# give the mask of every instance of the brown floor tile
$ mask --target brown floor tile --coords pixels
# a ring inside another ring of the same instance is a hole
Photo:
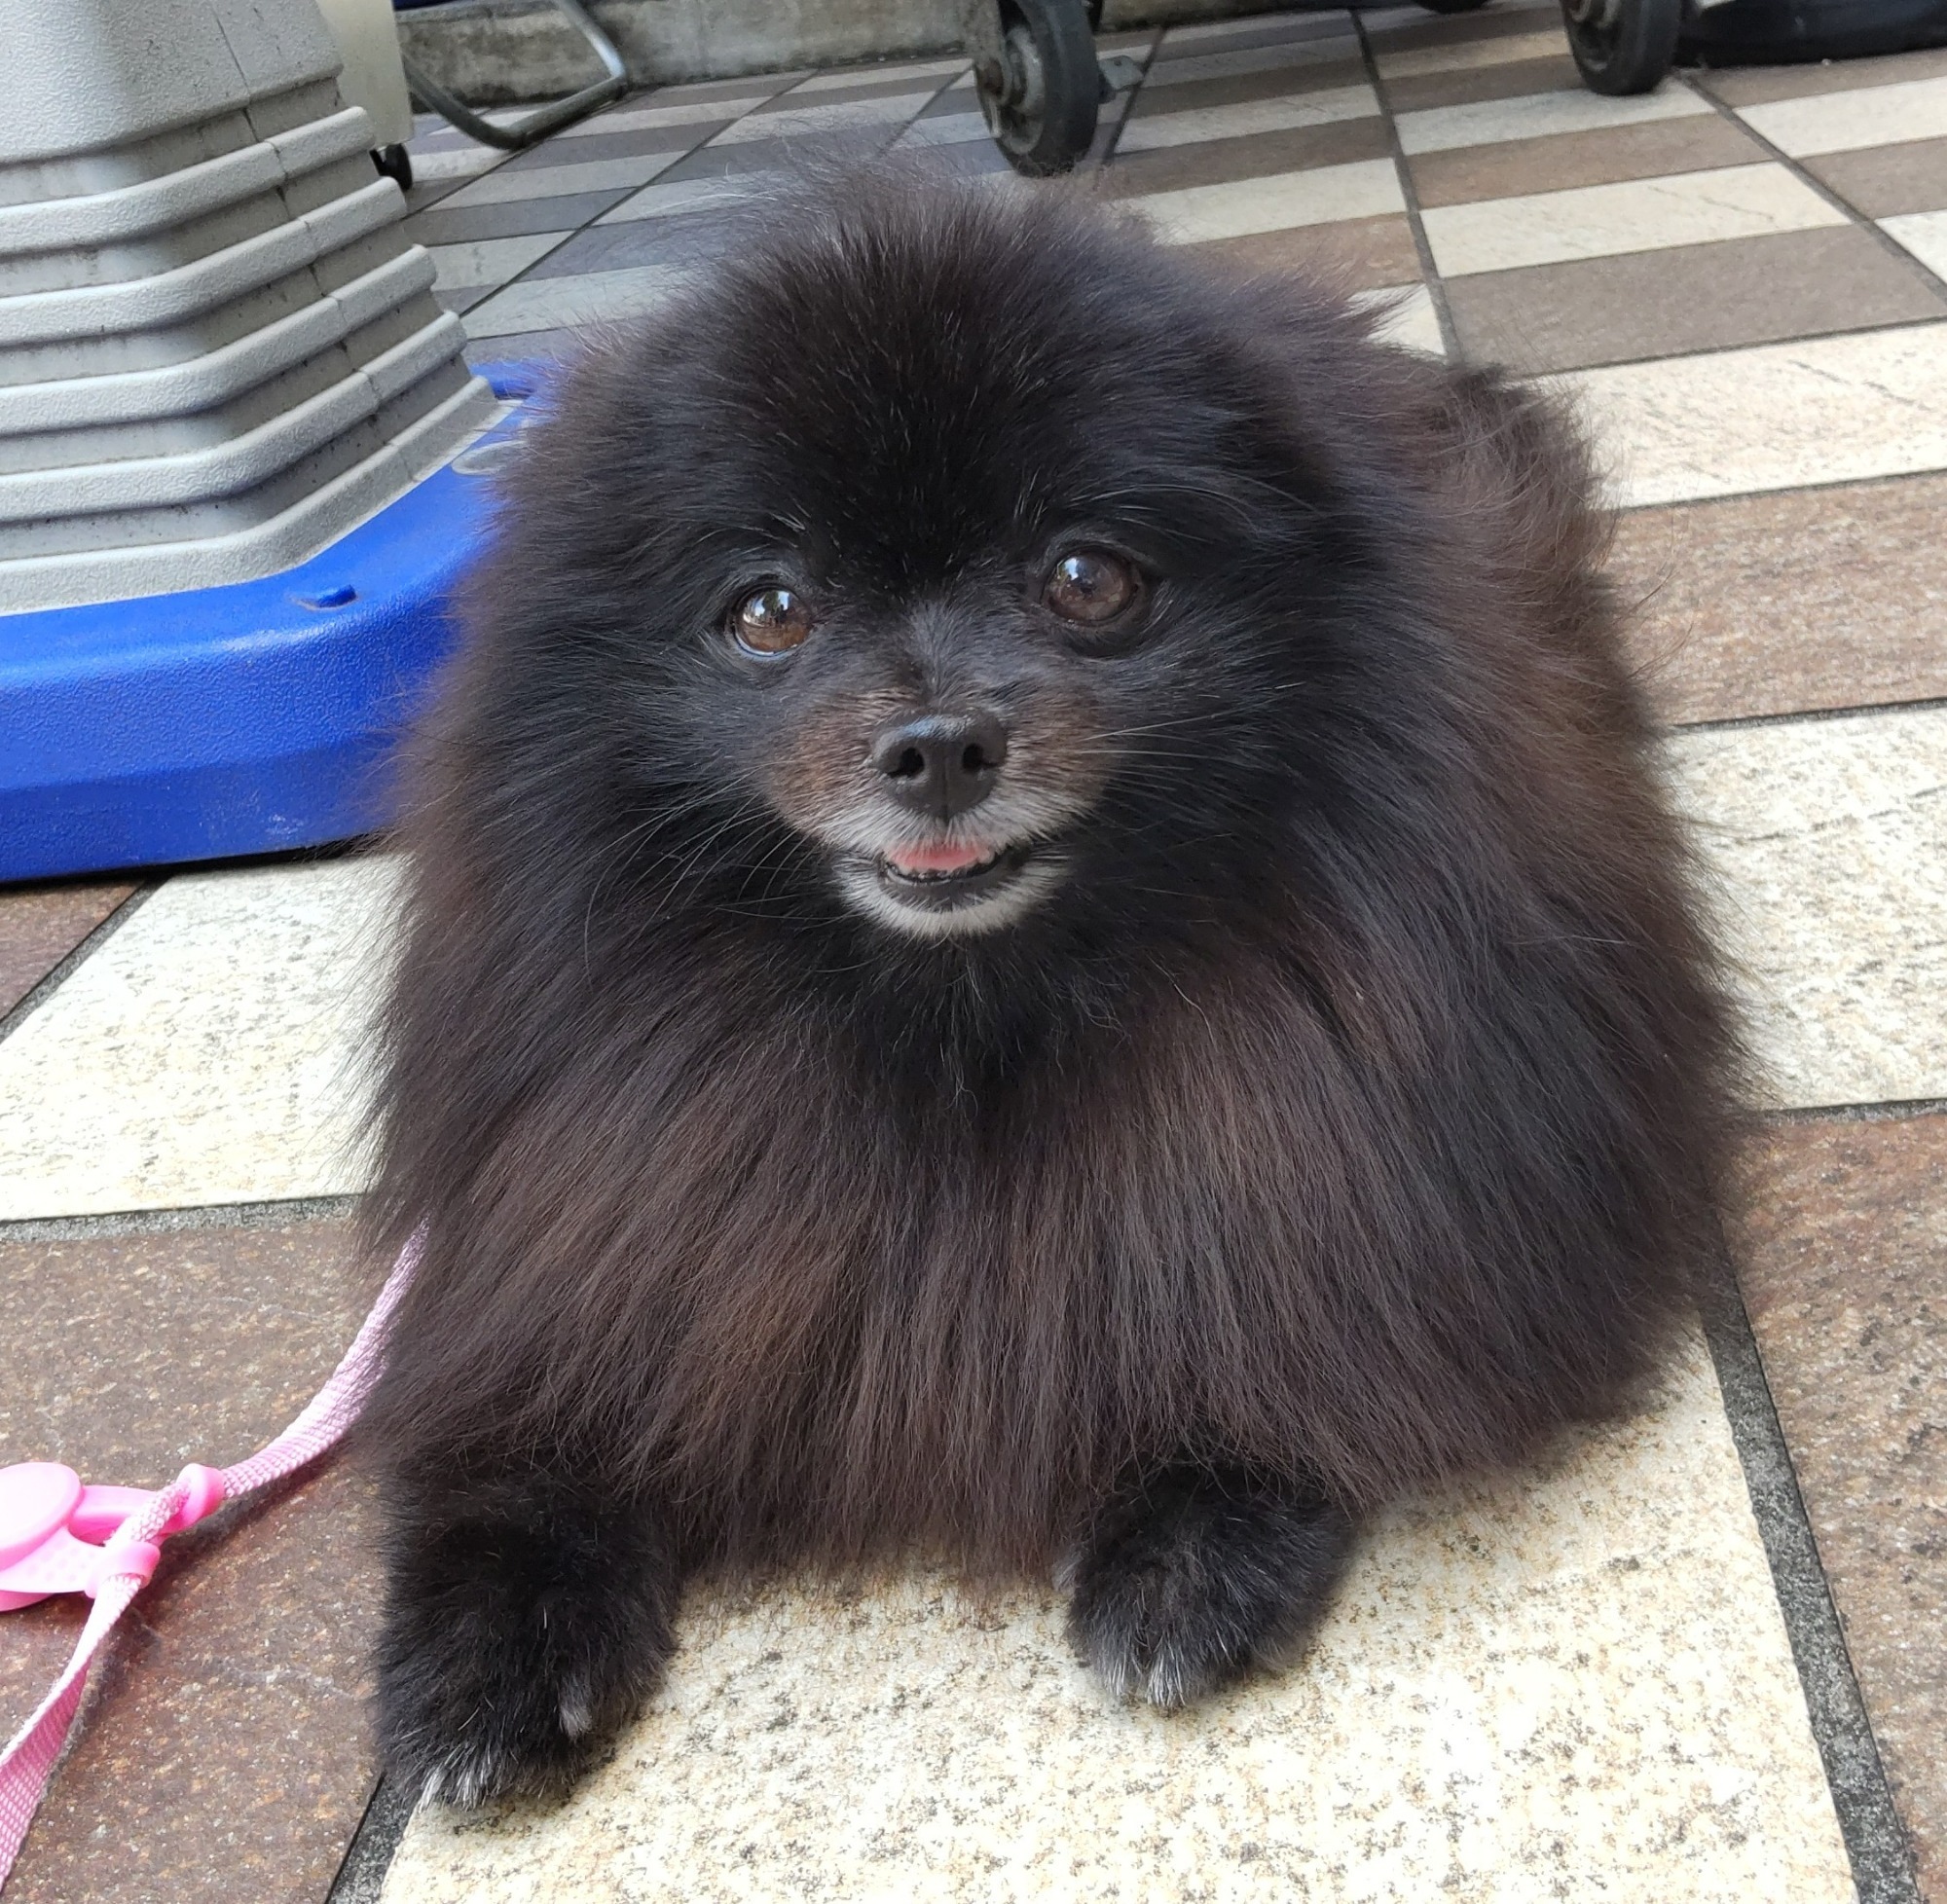
[[[176,1541],[96,1668],[95,1695],[6,1891],[11,1904],[320,1904],[372,1786],[365,1659],[377,1599],[369,1485],[343,1465],[315,1473],[276,1498],[235,1506]],[[343,1224],[307,1222],[285,1226],[93,1236],[71,1241],[0,1241],[0,1461],[57,1458],[94,1481],[158,1483],[194,1458],[220,1465],[247,1454],[286,1424],[333,1367],[356,1324]],[[79,1625],[79,1605],[60,1600],[8,1615],[0,1624],[0,1721],[10,1733],[39,1698]]]
[[[1367,77],[1364,61],[1356,56],[1341,60],[1304,64],[1233,76],[1222,76],[1141,90],[1131,109],[1131,117],[1145,118],[1187,110],[1211,108],[1347,88],[1364,84]]]
[[[1641,604],[1631,628],[1631,644],[1662,719],[1682,722],[1889,703],[1947,695],[1947,549],[1938,529],[1947,518],[1947,475],[1922,477],[1629,512],[1621,518],[1610,570],[1626,602]]]
[[[1342,15],[1324,16],[1288,15],[1267,18],[1262,27],[1219,36],[1174,40],[1166,34],[1156,57],[1160,62],[1182,57],[1252,50],[1304,40],[1344,36],[1349,31]]]
[[[10,1009],[134,892],[131,883],[45,884],[0,889],[0,1014]]]
[[[1579,72],[1565,50],[1558,56],[1399,78],[1383,82],[1384,97],[1391,110],[1398,113],[1515,97],[1574,88],[1581,84]]]
[[[1708,71],[1698,76],[1703,84],[1728,103],[1738,106],[1909,81],[1947,73],[1947,47],[1874,57]]]
[[[1392,148],[1385,122],[1376,116],[1328,125],[1213,140],[1117,155],[1100,176],[1099,191],[1114,196],[1170,190],[1386,157]]]
[[[1223,268],[1253,274],[1295,272],[1330,278],[1348,291],[1413,283],[1420,278],[1420,266],[1408,219],[1401,213],[1357,220],[1342,221],[1194,245],[1185,249]]]
[[[1409,20],[1398,25],[1372,29],[1369,36],[1376,52],[1385,53],[1461,44],[1539,31],[1561,23],[1561,14],[1550,7],[1505,9],[1489,6],[1480,12],[1445,18]]]
[[[511,172],[547,169],[604,160],[686,152],[735,122],[728,119],[672,127],[655,127],[607,132],[584,132],[570,138],[551,138],[508,159],[501,169]]]
[[[1751,136],[1727,120],[1713,115],[1619,127],[1596,132],[1556,134],[1412,156],[1407,161],[1421,205],[1436,206],[1763,162],[1771,156]]]
[[[1447,291],[1459,345],[1469,358],[1535,374],[1939,317],[1947,306],[1918,271],[1857,227],[1848,226],[1575,261],[1447,279]]]
[[[1947,1904],[1947,1116],[1879,1121],[1818,1119],[1774,1125],[1756,1139],[1749,1161],[1748,1205],[1735,1228],[1740,1272],[1759,1347],[1868,1713],[1900,1810],[1915,1843],[1923,1895],[1932,1904]]]
[[[1947,208],[1947,137],[1807,158],[1798,163],[1866,217],[1877,218]]]

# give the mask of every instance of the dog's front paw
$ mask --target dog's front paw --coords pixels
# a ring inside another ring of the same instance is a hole
[[[533,1647],[509,1644],[506,1635],[453,1643],[425,1634],[410,1644],[388,1633],[380,1696],[380,1739],[388,1775],[424,1797],[465,1808],[513,1794],[558,1796],[590,1768],[606,1739],[633,1716],[655,1683],[652,1672],[644,1683],[634,1662],[592,1662],[577,1675]]]
[[[1313,1494],[1233,1469],[1215,1469],[1185,1463],[1148,1476],[1114,1496],[1098,1513],[1064,1573],[1071,1592],[1069,1629],[1073,1642],[1118,1697],[1141,1696],[1159,1707],[1178,1708],[1238,1679],[1255,1666],[1285,1662],[1301,1647],[1329,1599],[1349,1552],[1353,1527],[1342,1511]]]
[[[670,1651],[677,1579],[662,1556],[639,1551],[606,1552],[584,1538],[546,1538],[526,1530],[460,1524],[423,1542],[402,1543],[394,1551],[386,1622],[378,1651],[380,1742],[388,1775],[426,1797],[467,1808],[513,1793],[558,1797],[569,1787],[652,1694]]]

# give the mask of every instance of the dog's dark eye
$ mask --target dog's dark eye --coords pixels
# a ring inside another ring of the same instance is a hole
[[[787,652],[801,643],[812,631],[813,619],[809,607],[794,591],[774,585],[754,592],[743,599],[730,617],[729,630],[738,645],[749,653],[768,658]]]
[[[1064,619],[1084,625],[1102,625],[1123,613],[1135,602],[1141,584],[1133,568],[1122,559],[1102,549],[1079,550],[1064,556],[1055,566],[1046,585],[1043,598],[1049,608]]]

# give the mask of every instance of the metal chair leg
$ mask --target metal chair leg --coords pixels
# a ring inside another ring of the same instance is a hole
[[[496,125],[471,109],[422,72],[409,57],[403,61],[409,88],[420,102],[476,140],[505,150],[522,150],[622,95],[629,89],[629,76],[621,54],[580,0],[554,0],[554,4],[577,28],[607,71],[607,77],[507,125]]]

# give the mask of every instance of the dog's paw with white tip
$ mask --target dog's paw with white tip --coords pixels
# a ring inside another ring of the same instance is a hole
[[[1330,1599],[1349,1552],[1353,1527],[1343,1511],[1310,1491],[1238,1470],[1183,1463],[1142,1477],[1119,1491],[1099,1510],[1062,1573],[1071,1593],[1068,1625],[1073,1642],[1116,1698],[1138,1698],[1164,1709],[1179,1709],[1241,1678],[1255,1667],[1285,1663],[1300,1650]]]

